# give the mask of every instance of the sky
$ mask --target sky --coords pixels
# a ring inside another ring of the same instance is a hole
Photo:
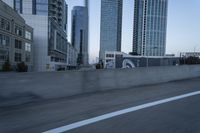
[[[167,31],[166,54],[174,54],[178,56],[180,52],[189,52],[200,51],[200,0],[169,0],[168,11],[168,20]],[[100,34],[100,12],[101,0],[90,0],[90,14],[89,12],[90,17],[89,26],[90,24],[89,39],[89,46],[90,64],[96,61],[99,54]],[[134,4],[134,0],[124,0],[123,5],[123,13],[122,36],[122,51],[128,53],[132,51],[132,46],[133,24]],[[73,8],[73,6],[79,6],[84,4],[84,0],[66,0],[69,7],[68,12],[69,12],[68,27],[68,40],[71,41],[71,11]]]

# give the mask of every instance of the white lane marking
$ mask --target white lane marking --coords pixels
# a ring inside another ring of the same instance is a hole
[[[81,127],[87,125],[98,122],[104,120],[121,115],[136,111],[147,108],[158,105],[174,101],[185,98],[193,96],[198,95],[200,94],[200,91],[196,91],[196,92],[189,93],[173,97],[161,100],[148,103],[133,107],[132,107],[125,109],[110,113],[106,114],[96,117],[92,118],[77,122],[64,126],[60,127],[47,131],[43,132],[44,133],[60,133],[64,132]]]

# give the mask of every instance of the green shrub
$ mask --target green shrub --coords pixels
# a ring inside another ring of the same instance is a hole
[[[200,59],[198,57],[194,57],[190,56],[192,57],[186,57],[188,58],[184,57],[186,58],[182,57],[184,58],[180,58],[180,63],[181,65],[185,64],[190,65],[196,64],[200,64]]]
[[[17,71],[20,72],[27,72],[28,70],[28,66],[23,62],[19,63],[17,65]]]
[[[7,61],[3,64],[2,71],[3,71],[7,72],[12,70],[11,67],[11,65],[9,61]]]
[[[96,69],[104,69],[103,64],[104,63],[100,63],[96,64]]]
[[[96,69],[101,69],[101,68],[100,64],[96,64]]]

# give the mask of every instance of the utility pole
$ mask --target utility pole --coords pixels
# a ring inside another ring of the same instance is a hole
[[[154,47],[149,50],[147,50],[147,51],[146,55],[147,53],[146,62],[146,66],[148,69],[149,65],[149,54],[150,50],[154,49],[158,49],[158,47]]]
[[[87,58],[87,63],[89,66],[89,51],[88,53],[89,49],[89,0],[85,0],[85,5],[87,14],[86,12],[87,16],[87,20],[86,27],[86,34],[88,42],[87,43],[87,56],[86,54]]]
[[[147,52],[146,62],[146,66],[148,69],[149,65],[149,57]]]

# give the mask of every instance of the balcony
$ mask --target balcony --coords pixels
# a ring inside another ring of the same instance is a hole
[[[62,5],[63,4],[63,0],[59,0],[57,1],[58,5]]]
[[[56,7],[57,3],[57,0],[51,0],[50,3],[50,5],[55,5]]]
[[[62,20],[62,18],[60,16],[58,19],[58,22],[61,22]]]
[[[64,9],[63,8],[62,6],[58,6],[58,10],[60,11]]]
[[[57,21],[57,17],[55,16],[50,16],[56,21]]]
[[[49,10],[53,13],[56,14],[57,10],[55,7],[56,6],[49,6]]]
[[[62,12],[58,12],[57,15],[58,13],[58,17],[62,17]]]

